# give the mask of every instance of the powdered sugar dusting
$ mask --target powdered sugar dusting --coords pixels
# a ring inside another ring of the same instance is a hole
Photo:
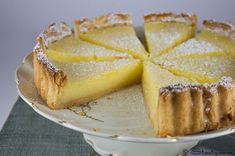
[[[166,87],[164,87],[160,88],[160,93],[163,93],[168,91],[171,92],[181,92],[185,91],[189,89],[188,85],[189,87],[189,85],[181,83],[177,83],[179,84],[173,84]]]
[[[172,53],[181,54],[190,54],[195,51],[195,53],[202,53],[218,51],[222,51],[222,49],[214,44],[211,43],[203,40],[198,40],[194,38],[195,39],[191,39],[172,50]]]
[[[171,22],[184,23],[188,25],[194,25],[196,21],[194,21],[193,16],[195,16],[196,19],[196,17],[197,16],[193,15],[186,13],[177,14],[171,13],[166,13],[162,12],[164,13],[150,13],[145,15],[144,17],[145,23],[154,22]]]
[[[49,27],[38,36],[41,37],[45,46],[48,47],[50,43],[63,39],[63,38],[72,34],[72,31],[68,25],[64,22],[56,22],[58,23],[54,23],[50,25],[49,26]]]
[[[177,18],[173,17],[168,17],[170,16],[167,17],[162,19],[163,22],[172,22],[172,21],[181,23],[185,23],[189,25],[193,24],[192,23],[190,19],[188,19],[181,17],[175,17]]]
[[[159,52],[168,48],[168,46],[174,44],[175,41],[182,35],[182,31],[176,27],[166,27],[166,28],[159,30],[146,31],[146,35],[149,39],[154,46],[151,50],[151,51],[155,52]]]
[[[171,61],[166,60],[165,59],[161,65],[167,67],[174,65],[170,62]]]
[[[224,87],[227,88],[232,88],[233,86],[233,79],[230,77],[228,77],[224,76],[223,78],[222,76],[221,82],[220,80],[219,85]]]
[[[184,84],[180,83],[171,85],[164,87],[163,86],[160,90],[160,93],[169,92],[183,92],[189,89],[196,89],[203,88],[208,91],[212,93],[216,92],[219,86],[222,86],[229,89],[233,87],[233,81],[231,77],[224,77],[226,76],[222,77],[220,81],[218,83],[208,84],[207,83],[203,84],[196,83],[192,84]]]
[[[44,64],[48,66],[46,67],[52,72],[57,72],[58,70],[48,59],[48,58],[45,51],[44,53],[42,46],[48,47],[52,42],[54,42],[63,39],[63,38],[72,34],[72,31],[68,25],[64,22],[56,22],[58,23],[54,23],[48,26],[48,28],[42,32],[39,36],[42,40],[42,44],[44,45],[40,45],[38,42],[37,44],[34,48],[34,50],[37,54],[37,59]]]
[[[78,28],[80,32],[84,33],[90,31],[97,29],[98,29],[106,27],[121,25],[132,25],[132,20],[130,14],[124,13],[110,13],[105,15],[94,17],[96,18],[90,19],[84,18],[80,20],[78,20],[79,26]]]
[[[99,76],[108,71],[113,71],[121,68],[122,67],[126,67],[132,64],[135,64],[139,62],[138,60],[120,59],[118,60],[112,61],[94,62],[96,61],[80,62],[65,62],[67,63],[62,62],[52,61],[55,66],[63,71],[65,71],[64,72],[68,79],[80,79],[78,80],[84,79],[91,78],[94,76]]]
[[[205,27],[206,30],[209,31],[220,34],[225,36],[229,36],[231,34],[231,30],[225,30],[222,28],[221,27],[215,28],[212,29],[212,28]]]
[[[43,52],[43,50],[39,45],[38,43],[34,48],[34,52],[38,53],[37,54],[37,59],[42,63],[46,65],[48,69],[52,72],[58,72],[58,69],[56,68],[55,67],[48,59],[47,55]]]
[[[70,36],[65,38],[50,45],[47,52],[48,52],[51,50],[53,50],[61,53],[62,54],[68,54],[78,56],[87,56],[96,58],[96,57],[100,58],[104,57],[117,58],[132,58],[131,54],[119,52],[112,50],[104,48],[105,47],[98,46],[94,44],[77,39],[73,36]],[[49,53],[48,54],[49,56]]]
[[[192,38],[169,51],[168,53],[162,55],[161,58],[170,58],[186,56],[195,55],[197,56],[212,53],[224,53],[224,50],[216,45],[217,44],[214,44],[204,40],[199,40],[195,38]]]
[[[235,40],[235,29],[233,25],[229,23],[225,22],[218,22],[214,20],[204,20],[203,25],[203,29],[204,29],[211,32],[216,33],[229,37],[233,40]]]

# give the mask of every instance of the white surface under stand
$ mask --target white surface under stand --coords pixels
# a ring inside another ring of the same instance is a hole
[[[177,156],[184,155],[184,151],[190,149],[198,143],[198,141],[194,141],[179,143],[160,143],[162,144],[146,143],[126,142],[109,139],[100,137],[98,137],[86,134],[83,134],[85,141],[98,153],[103,156]]]

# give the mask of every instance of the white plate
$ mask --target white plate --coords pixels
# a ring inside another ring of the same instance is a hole
[[[235,126],[225,128],[208,132],[179,137],[163,138],[155,136],[151,127],[145,110],[141,85],[133,86],[106,96],[95,101],[89,103],[88,107],[85,106],[81,107],[74,107],[70,109],[52,110],[47,107],[46,103],[42,100],[38,94],[33,81],[33,65],[32,63],[33,57],[32,53],[25,57],[22,64],[16,69],[16,81],[18,93],[22,98],[28,104],[38,113],[48,119],[68,128],[90,135],[122,141],[150,143],[169,143],[180,142],[195,141],[212,138],[229,134],[235,132]],[[83,116],[82,112],[86,112],[87,116]]]

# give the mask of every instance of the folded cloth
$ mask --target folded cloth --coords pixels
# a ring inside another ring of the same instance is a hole
[[[98,154],[85,142],[81,133],[74,131],[56,124],[50,121],[39,115],[32,109],[19,97],[0,133],[0,155],[3,156],[29,156],[49,156],[68,156],[98,156]],[[200,142],[197,146],[193,147],[191,150],[185,151],[185,155],[190,156],[215,156],[213,155],[222,156],[235,156],[235,134],[225,136]]]
[[[65,156],[98,156],[98,154],[85,142],[81,133],[77,132],[56,124],[39,115],[19,97],[11,112],[0,133],[0,155],[3,156]]]

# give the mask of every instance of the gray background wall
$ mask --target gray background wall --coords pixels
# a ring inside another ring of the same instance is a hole
[[[17,65],[20,64],[24,56],[31,51],[35,43],[35,39],[38,33],[50,23],[56,21],[65,21],[72,25],[72,23],[75,18],[86,17],[90,17],[109,12],[121,11],[130,12],[133,14],[135,25],[142,25],[142,15],[146,13],[158,11],[191,12],[196,13],[201,21],[205,18],[220,20],[225,21],[230,21],[235,25],[235,0],[229,0],[224,1],[220,0],[209,0],[205,1],[201,0],[179,0],[175,1],[171,0],[141,0],[111,0],[107,1],[103,0],[88,0],[84,1],[74,0],[42,0],[38,1],[34,0],[23,0],[19,1],[7,0],[0,0],[0,76],[0,130],[17,97],[14,78],[14,72]]]

